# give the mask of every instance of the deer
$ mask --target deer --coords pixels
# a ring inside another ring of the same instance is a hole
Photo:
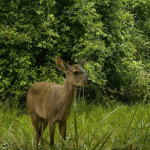
[[[49,125],[50,143],[50,147],[51,149],[54,145],[55,123],[59,123],[59,131],[61,136],[65,141],[66,135],[66,131],[67,119],[69,115],[73,101],[74,97],[76,96],[77,90],[77,86],[87,86],[91,83],[91,79],[86,73],[83,68],[84,65],[86,61],[86,59],[85,59],[81,61],[77,64],[73,66],[70,65],[57,56],[55,58],[56,64],[58,69],[62,71],[66,74],[66,78],[64,83],[63,85],[47,82],[38,82],[34,83],[32,87],[29,90],[27,94],[27,107],[32,120],[32,123],[35,130],[36,136],[36,150],[38,150],[38,142],[40,137],[41,143],[43,146],[43,134],[48,124]]]

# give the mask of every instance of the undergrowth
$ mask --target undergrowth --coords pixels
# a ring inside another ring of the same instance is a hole
[[[150,148],[150,104],[139,104],[130,106],[116,103],[108,103],[104,105],[86,104],[84,100],[78,103],[77,104],[75,100],[75,104],[72,108],[71,113],[68,119],[66,141],[64,141],[66,149],[79,149],[92,150],[96,149],[113,150],[146,150]],[[32,125],[31,119],[28,113],[20,113],[21,110],[15,109],[4,109],[3,106],[0,110],[0,149],[11,149],[15,150],[24,149],[35,150],[35,133],[34,129]],[[61,149],[61,137],[58,131],[58,125],[56,125],[55,144],[55,149]],[[44,150],[49,149],[49,132],[48,127],[44,133]]]

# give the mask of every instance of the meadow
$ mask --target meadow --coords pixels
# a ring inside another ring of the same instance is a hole
[[[84,100],[77,103],[75,101],[68,119],[67,128],[67,132],[66,141],[64,142],[66,149],[75,150],[93,150],[97,149],[112,150],[148,150],[150,147],[150,104],[139,103],[135,105],[127,105],[118,103],[115,101],[108,102],[104,105],[100,104],[86,104]],[[23,149],[34,150],[35,148],[35,132],[29,115],[27,110],[21,110],[14,108],[8,109],[7,106],[3,105],[0,110],[0,150],[8,149],[17,150],[25,150]],[[55,149],[61,149],[61,137],[58,131],[58,125],[56,125],[55,145]],[[41,146],[40,148],[45,150],[49,149],[49,132],[48,127],[44,133],[44,147]]]

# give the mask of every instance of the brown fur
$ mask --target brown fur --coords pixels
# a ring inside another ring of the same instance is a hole
[[[86,86],[91,80],[86,74],[83,69],[82,66],[84,65],[85,61],[85,60],[82,61],[78,64],[74,66],[71,66],[65,63],[63,60],[56,56],[56,62],[58,69],[64,71],[66,75],[66,79],[64,85],[55,84],[55,83],[44,82],[40,82],[34,83],[32,87],[29,90],[27,94],[27,105],[32,121],[36,134],[36,147],[38,150],[38,140],[41,136],[41,142],[43,145],[43,133],[49,123],[50,135],[50,144],[51,148],[54,144],[55,124],[55,123],[59,121],[59,127],[60,133],[63,139],[65,140],[66,132],[66,127],[67,119],[69,115],[73,100],[77,90],[77,86]]]

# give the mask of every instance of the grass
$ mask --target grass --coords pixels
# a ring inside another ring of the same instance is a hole
[[[150,148],[150,104],[139,104],[130,106],[128,105],[121,105],[115,102],[107,103],[105,106],[92,104],[88,105],[83,101],[82,102],[76,103],[74,107],[72,108],[70,116],[68,120],[67,127],[67,136],[65,144],[68,149],[75,150],[73,149],[88,150],[100,149],[109,150],[146,150]],[[10,112],[9,109],[5,110],[2,107],[0,110],[0,149],[9,149],[16,150],[23,149],[35,150],[35,134],[34,129],[32,125],[30,116],[26,113],[19,115],[18,114],[19,111],[15,109]],[[56,125],[55,145],[56,149],[61,149],[61,138],[58,131],[58,125]],[[49,149],[49,132],[48,127],[44,133],[44,149]]]

